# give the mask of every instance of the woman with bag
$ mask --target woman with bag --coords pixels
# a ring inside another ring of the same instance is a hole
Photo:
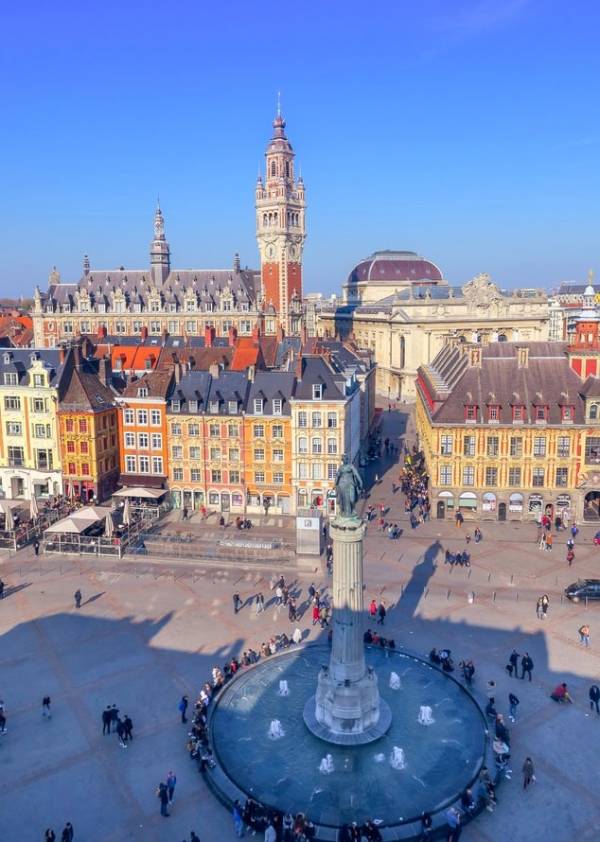
[[[522,770],[523,772],[523,789],[527,789],[530,784],[535,781],[534,765],[530,757],[527,757],[524,762]]]

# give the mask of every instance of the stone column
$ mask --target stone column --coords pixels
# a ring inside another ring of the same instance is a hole
[[[374,670],[366,666],[363,638],[363,542],[365,531],[364,523],[357,517],[338,516],[329,527],[333,543],[333,598],[332,643],[329,666],[323,666],[318,677],[316,695],[307,701],[304,711],[305,723],[315,735],[326,741],[339,744],[364,744],[379,738],[387,731],[391,722],[391,710],[379,697],[377,678]]]

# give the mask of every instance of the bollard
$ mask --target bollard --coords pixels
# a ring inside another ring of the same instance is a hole
[[[451,599],[450,598],[451,593],[451,589],[448,589],[447,592],[447,600]]]
[[[519,599],[519,593],[517,590],[516,595],[516,600],[518,603]]]
[[[429,588],[428,588],[424,590],[423,595],[424,600],[427,596],[429,592]]]
[[[511,574],[510,584],[513,585],[514,583],[514,575]]]
[[[495,604],[496,598],[496,591],[494,591],[493,594],[493,601]]]
[[[488,582],[491,582],[491,575],[493,574],[489,573],[488,576]]]
[[[469,579],[471,577],[472,569],[473,568],[469,567],[468,576]]]

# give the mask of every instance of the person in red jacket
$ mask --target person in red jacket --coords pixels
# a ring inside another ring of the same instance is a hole
[[[372,599],[369,606],[369,613],[372,618],[375,618],[377,614],[377,603],[375,599]]]
[[[570,702],[568,703],[573,703],[571,698],[568,692],[567,684],[563,682],[556,687],[550,697],[555,701],[561,703]]]
[[[315,601],[312,608],[312,618],[313,626],[319,621],[320,615],[320,610],[319,605],[317,601]]]

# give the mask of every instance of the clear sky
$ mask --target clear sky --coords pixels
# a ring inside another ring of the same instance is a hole
[[[5,5],[2,20],[0,168],[0,219],[3,238],[0,268],[0,294],[30,294],[36,282],[44,288],[53,263],[66,281],[78,278],[85,251],[96,268],[147,266],[155,199],[159,193],[174,267],[229,267],[237,250],[244,264],[258,266],[253,209],[255,179],[271,129],[279,89],[289,137],[305,178],[308,206],[304,290],[335,292],[358,259],[380,248],[417,250],[438,264],[453,284],[486,270],[500,286],[556,286],[561,280],[584,279],[589,266],[600,270],[599,206],[600,200],[600,6],[590,0],[434,0],[375,2],[324,0],[203,3],[197,0],[72,2],[34,2]]]

